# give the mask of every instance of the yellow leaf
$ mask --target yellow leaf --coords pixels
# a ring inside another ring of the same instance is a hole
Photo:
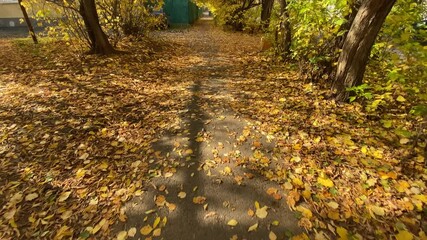
[[[293,178],[292,181],[295,185],[302,186],[305,184],[302,182],[303,181],[298,178]]]
[[[206,197],[200,196],[195,197],[193,199],[193,203],[198,204],[204,204],[205,200],[206,202]]]
[[[71,193],[71,191],[67,191],[69,192],[65,192],[61,193],[58,199],[58,202],[65,202],[63,201],[67,200]]]
[[[166,203],[166,201],[165,196],[161,195],[158,195],[157,197],[156,195],[155,204],[160,207],[165,205]]]
[[[238,224],[237,220],[233,219],[229,220],[227,223],[227,225],[235,227],[233,226],[236,226]]]
[[[96,225],[95,226],[92,230],[92,234],[96,234],[102,227],[107,221],[106,219],[103,219]]]
[[[161,234],[161,228],[158,228],[153,231],[153,236],[155,237],[159,237]]]
[[[273,226],[278,226],[279,225],[279,221],[276,220],[271,223]]]
[[[173,176],[174,173],[172,172],[169,172],[165,173],[164,177],[165,175],[165,178],[169,178]]]
[[[334,185],[333,181],[327,178],[318,177],[317,182],[322,185],[326,187],[330,187],[329,188],[334,186]]]
[[[396,184],[395,186],[397,191],[401,193],[405,192],[410,186],[410,185],[407,181],[403,180],[399,180]]]
[[[373,205],[372,207],[371,205],[371,209],[373,213],[379,216],[384,216],[385,214],[384,208]]]
[[[361,151],[363,154],[366,154],[367,152],[368,151],[366,146],[362,146]]]
[[[427,196],[425,195],[414,195],[413,198],[421,201],[426,204],[427,204]]]
[[[167,222],[168,221],[166,216],[162,219],[161,226],[162,227],[166,226]]]
[[[408,143],[410,140],[407,138],[401,138],[400,140],[400,144],[404,145]]]
[[[337,227],[336,230],[337,234],[339,235],[342,240],[348,240],[348,233],[347,229],[346,229],[342,227]]]
[[[39,195],[36,193],[31,193],[29,194],[25,197],[26,202],[27,201],[31,201],[37,198],[38,198]]]
[[[328,212],[327,214],[329,218],[334,220],[338,220],[342,219],[340,217],[340,215],[338,211],[328,211]]]
[[[76,178],[79,178],[77,179],[82,178],[85,176],[86,172],[86,170],[82,168],[81,168],[77,170],[76,174]]]
[[[275,188],[272,187],[268,188],[266,192],[268,195],[272,195],[278,192],[279,191]]]
[[[255,224],[249,227],[248,232],[254,231],[257,230],[258,226],[258,223]]]
[[[255,213],[254,212],[252,209],[249,209],[247,213],[249,216],[253,217]]]
[[[65,220],[71,217],[73,212],[70,210],[63,212],[61,216],[61,219]]]
[[[191,149],[187,149],[185,152],[185,154],[189,155],[193,154],[193,150]]]
[[[313,216],[312,212],[310,212],[312,211],[302,206],[297,206],[296,209],[297,211],[301,212],[303,216],[309,219]]]
[[[264,207],[256,209],[256,213],[255,213],[258,218],[262,219],[266,218],[268,214],[267,210],[267,206],[264,206]]]
[[[16,208],[14,206],[14,208],[8,211],[4,214],[5,219],[8,220],[12,219],[14,216],[16,212]]]
[[[101,163],[98,167],[100,170],[105,171],[107,170],[109,165],[108,164],[108,163],[104,161],[104,162]]]
[[[177,206],[175,204],[171,203],[166,203],[166,205],[171,213],[173,211],[175,210]]]
[[[130,237],[134,237],[137,231],[135,227],[133,227],[129,229],[127,233],[128,236]]]
[[[178,197],[182,199],[186,197],[186,193],[181,191],[181,192],[178,193]]]
[[[117,240],[123,240],[127,239],[128,233],[125,231],[120,231],[117,236]]]
[[[258,201],[255,201],[255,208],[258,209],[260,208],[260,205]]]
[[[399,102],[404,102],[407,100],[402,96],[398,96],[396,100]]]
[[[156,228],[160,222],[161,220],[161,218],[159,217],[157,217],[154,222],[153,224],[153,228]]]
[[[67,226],[62,226],[57,232],[54,238],[55,240],[59,240],[63,239],[63,238],[68,236],[68,237],[73,235],[73,229],[71,229]]]
[[[399,231],[399,233],[395,236],[396,238],[396,240],[411,240],[413,239],[413,235],[409,232],[405,230],[401,231]]]
[[[326,204],[333,209],[337,209],[339,206],[339,204],[337,202],[333,201],[329,202]]]
[[[275,233],[271,231],[270,230],[269,236],[269,240],[277,240],[277,237]]]
[[[147,225],[145,226],[140,229],[140,233],[145,236],[149,235],[153,229],[150,225]]]
[[[224,169],[224,173],[229,174],[233,173],[232,172],[232,169],[230,167],[226,166]]]

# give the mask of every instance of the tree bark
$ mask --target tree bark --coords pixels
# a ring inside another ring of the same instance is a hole
[[[354,21],[358,11],[361,5],[361,0],[354,0],[350,5],[349,7],[351,8],[351,12],[347,15],[345,17],[346,22],[340,26],[339,32],[344,31],[346,31],[345,34],[339,37],[337,37],[336,42],[336,48],[341,49],[343,45],[347,35],[351,26]]]
[[[350,94],[347,90],[348,88],[361,85],[371,49],[380,30],[385,20],[396,0],[365,0],[360,7],[357,13],[344,42],[342,50],[338,60],[338,65],[336,77],[333,86],[337,92],[336,99],[339,101],[343,101],[347,100]]]
[[[277,30],[276,31],[276,41],[278,54],[282,56],[283,60],[289,57],[290,53],[291,42],[292,40],[291,29],[289,19],[289,13],[287,9],[287,1],[285,0],[280,0],[281,10],[281,18],[280,23]]]
[[[274,1],[275,0],[262,0],[262,4],[261,19],[262,26],[263,30],[269,29],[268,28],[270,23],[270,19],[273,7]]]
[[[85,26],[90,40],[90,53],[99,54],[111,54],[116,52],[113,47],[110,43],[107,36],[103,31],[100,25],[99,21],[99,17],[96,10],[95,0],[80,0],[80,7],[79,11],[84,21]]]
[[[18,2],[20,6],[22,13],[30,34],[34,43],[34,44],[38,44],[38,41],[35,33],[33,27],[26,10],[24,6],[22,4],[22,0],[18,0]]]

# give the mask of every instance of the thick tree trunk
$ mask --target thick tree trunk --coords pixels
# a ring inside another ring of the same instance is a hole
[[[350,94],[346,89],[355,86],[362,84],[363,78],[370,52],[381,27],[394,4],[397,0],[365,0],[360,7],[343,44],[343,48],[338,60],[338,65],[336,77],[333,86],[337,91],[336,99],[339,101],[343,101],[347,100]]]
[[[282,56],[284,59],[288,58],[290,54],[291,40],[291,29],[289,19],[289,14],[287,8],[287,1],[285,0],[280,0],[281,10],[281,20],[277,30],[276,31],[276,38],[277,48],[278,54]]]
[[[337,37],[335,46],[337,47],[335,48],[341,49],[343,45],[349,30],[353,23],[359,9],[361,5],[361,0],[356,0],[352,2],[350,6],[351,10],[351,12],[347,15],[345,17],[346,22],[340,26],[339,32],[344,31],[346,31],[345,34],[339,37]]]
[[[270,22],[271,15],[274,3],[274,0],[262,0],[262,7],[261,16],[262,28],[265,29],[263,30],[268,29]]]
[[[110,54],[116,52],[112,46],[108,40],[108,38],[102,29],[99,23],[99,17],[96,10],[95,0],[80,0],[80,13],[84,21],[85,26],[90,40],[90,52],[97,54]]]
[[[18,2],[19,4],[26,23],[30,34],[32,38],[34,43],[37,44],[38,42],[36,35],[34,31],[33,27],[26,10],[24,6],[22,4],[22,0],[18,0]]]

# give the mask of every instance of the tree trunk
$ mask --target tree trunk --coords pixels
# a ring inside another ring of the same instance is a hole
[[[346,89],[362,84],[363,78],[370,52],[381,27],[394,4],[397,0],[365,0],[360,7],[357,13],[344,42],[342,50],[338,60],[338,65],[336,77],[333,86],[337,91],[336,99],[339,101],[343,101],[347,100],[350,94]]]
[[[361,5],[361,0],[354,0],[349,7],[351,8],[351,12],[347,15],[345,17],[346,22],[340,26],[340,28],[337,32],[346,31],[345,34],[336,38],[336,43],[335,45],[337,49],[341,49],[343,45],[349,30],[352,25],[352,24],[354,21],[358,11]]]
[[[280,23],[277,30],[276,31],[276,37],[275,35],[276,41],[278,54],[282,56],[283,60],[284,59],[288,58],[290,54],[291,40],[291,29],[289,19],[289,14],[287,8],[287,1],[285,0],[280,0],[281,10],[281,18]]]
[[[85,26],[90,40],[90,53],[99,54],[110,54],[115,52],[114,48],[113,48],[108,39],[107,35],[103,31],[100,25],[99,21],[99,17],[96,10],[95,0],[80,0],[80,13],[84,21]]]
[[[26,10],[24,6],[22,4],[22,0],[18,0],[18,2],[19,4],[26,23],[30,34],[32,38],[34,43],[37,44],[38,44],[38,41],[34,31],[33,27]]]
[[[270,19],[273,7],[274,1],[275,0],[262,0],[262,4],[261,21],[263,30],[268,29],[270,23]]]

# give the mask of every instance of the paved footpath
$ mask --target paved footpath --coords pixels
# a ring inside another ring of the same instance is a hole
[[[154,146],[158,156],[170,165],[170,171],[153,178],[151,182],[145,184],[145,193],[127,203],[123,210],[128,220],[115,226],[116,231],[123,231],[134,227],[138,230],[134,239],[144,239],[150,237],[154,239],[198,239],[202,240],[237,239],[285,239],[291,234],[301,233],[295,213],[290,211],[286,203],[285,194],[280,185],[263,177],[250,166],[263,164],[267,167],[273,167],[270,158],[274,142],[269,141],[264,135],[256,131],[251,122],[232,110],[228,104],[233,101],[246,101],[237,98],[238,94],[234,94],[227,86],[230,81],[239,78],[238,72],[245,69],[236,69],[238,54],[257,50],[250,48],[233,51],[227,38],[234,34],[219,34],[210,21],[202,20],[188,30],[171,32],[168,37],[179,39],[179,43],[193,50],[181,58],[189,64],[183,66],[176,77],[186,77],[192,79],[192,84],[188,89],[191,94],[188,100],[187,109],[181,113],[182,124],[174,131],[161,136]],[[242,38],[242,49],[245,44]]]

